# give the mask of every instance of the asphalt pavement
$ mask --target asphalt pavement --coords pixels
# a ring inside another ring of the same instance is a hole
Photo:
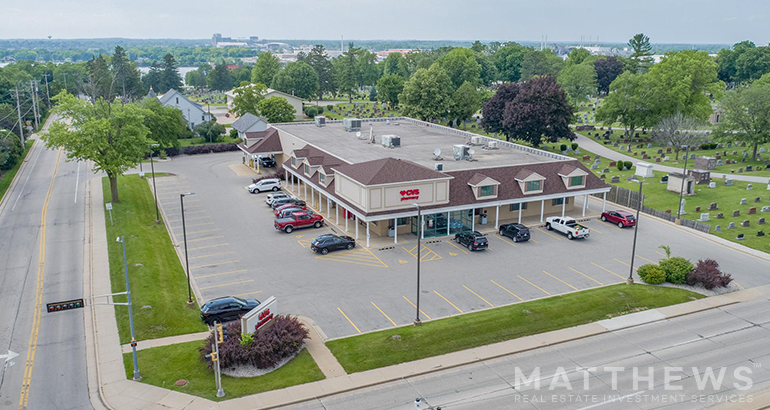
[[[0,284],[0,349],[4,355],[8,349],[20,355],[10,364],[0,369],[0,409],[92,409],[89,399],[87,384],[83,309],[50,313],[46,312],[45,303],[81,298],[83,291],[83,261],[85,180],[92,175],[84,163],[66,161],[66,154],[57,149],[48,149],[38,140],[13,188],[8,191],[6,203],[0,211]]]

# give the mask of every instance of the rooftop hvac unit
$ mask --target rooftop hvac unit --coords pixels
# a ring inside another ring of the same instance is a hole
[[[362,122],[360,119],[356,118],[347,118],[343,119],[343,125],[345,130],[349,132],[356,131],[360,131]]]
[[[471,141],[472,144],[475,145],[482,145],[483,141],[481,136],[472,136]]]
[[[492,150],[498,149],[498,145],[497,141],[490,141],[487,146],[487,149]]]
[[[470,156],[469,152],[471,148],[467,145],[457,144],[459,145],[453,145],[453,152],[455,160],[459,160],[468,158]]]
[[[382,135],[381,138],[381,144],[385,147],[393,148],[398,147],[400,147],[400,137],[395,135]]]
[[[391,141],[391,147],[398,148],[400,147],[400,137],[398,136],[392,136]]]
[[[316,116],[314,120],[315,120],[315,125],[318,127],[324,127],[326,122],[326,117],[324,116]]]
[[[443,163],[438,163],[434,164],[434,170],[439,171],[443,171]]]

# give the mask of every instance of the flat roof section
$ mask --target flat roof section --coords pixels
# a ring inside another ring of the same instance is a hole
[[[279,130],[289,133],[320,149],[351,163],[358,163],[391,157],[411,161],[433,170],[435,163],[442,163],[444,171],[475,169],[535,163],[555,162],[572,159],[540,150],[519,146],[523,149],[506,146],[505,141],[491,139],[498,142],[498,149],[492,150],[483,149],[482,146],[470,146],[474,150],[473,161],[454,159],[453,146],[460,144],[470,145],[470,136],[461,135],[451,130],[427,125],[423,122],[409,119],[392,119],[389,124],[381,120],[372,122],[372,131],[375,136],[375,144],[370,143],[368,139],[370,130],[369,121],[364,119],[361,128],[361,140],[356,136],[356,132],[346,132],[341,122],[329,122],[323,127],[318,127],[311,123],[285,123],[271,125]],[[394,135],[400,137],[400,148],[386,148],[381,145],[382,135]],[[444,160],[436,161],[433,154],[438,147]]]

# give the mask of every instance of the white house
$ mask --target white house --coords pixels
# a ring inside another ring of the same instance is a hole
[[[172,106],[177,108],[182,111],[183,115],[191,129],[196,125],[211,120],[211,116],[199,105],[189,100],[182,94],[178,91],[174,89],[171,89],[157,99],[165,106]]]
[[[245,115],[237,119],[232,125],[233,128],[238,131],[239,138],[243,139],[246,144],[249,145],[247,139],[247,133],[259,132],[266,131],[268,124],[266,120],[251,113],[246,113]]]
[[[295,119],[304,119],[303,106],[303,100],[300,98],[274,89],[268,88],[264,94],[263,93],[264,98],[268,98],[276,96],[286,99],[295,111]],[[233,106],[233,101],[235,97],[235,92],[238,88],[225,92],[228,110],[232,110]],[[248,85],[245,87],[250,87],[253,85]]]

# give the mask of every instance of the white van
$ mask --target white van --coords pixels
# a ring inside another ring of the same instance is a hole
[[[273,192],[281,190],[281,184],[279,179],[263,179],[253,184],[249,185],[248,189],[250,193],[257,193],[269,191],[273,191]]]

